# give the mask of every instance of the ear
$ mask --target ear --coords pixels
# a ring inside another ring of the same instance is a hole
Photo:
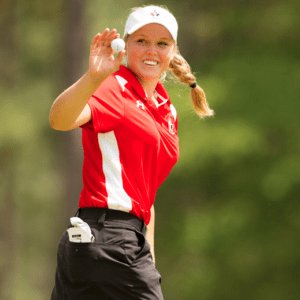
[[[128,43],[126,40],[125,45],[125,49],[124,47],[125,53],[125,57],[127,55],[128,49]]]
[[[125,43],[125,49],[127,53],[128,41],[129,34],[126,34],[123,39]]]

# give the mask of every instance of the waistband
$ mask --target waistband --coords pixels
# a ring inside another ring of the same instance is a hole
[[[99,222],[98,223],[107,221],[114,222],[118,223],[119,224],[124,226],[122,227],[128,226],[128,225],[133,227],[142,233],[145,234],[146,230],[146,226],[143,220],[142,220],[138,218],[134,215],[129,213],[117,210],[105,208],[95,207],[87,207],[83,208],[79,208],[76,213],[75,216],[85,219],[91,219],[96,220]]]

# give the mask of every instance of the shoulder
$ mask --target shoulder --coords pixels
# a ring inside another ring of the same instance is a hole
[[[112,74],[103,81],[102,83],[96,90],[92,95],[98,98],[102,98],[111,94],[112,94],[116,96],[122,92],[122,87],[119,83],[117,79],[114,74]]]
[[[107,95],[112,94],[115,96],[122,95],[124,95],[125,90],[131,85],[133,80],[131,72],[125,67],[120,65],[120,69],[108,77],[106,79],[98,88],[94,93],[93,95],[96,97],[103,97],[103,94]]]

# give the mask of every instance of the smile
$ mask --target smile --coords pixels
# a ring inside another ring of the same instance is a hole
[[[148,65],[154,66],[158,64],[158,62],[154,61],[149,61],[147,60],[143,62]]]

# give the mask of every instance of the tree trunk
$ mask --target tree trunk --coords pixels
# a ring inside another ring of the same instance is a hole
[[[15,245],[16,245],[15,240],[16,239],[14,223],[15,209],[14,191],[16,190],[16,178],[15,151],[16,151],[8,141],[2,141],[0,151],[1,161],[0,159],[1,180],[0,184],[1,196],[3,196],[1,203],[0,218],[0,251],[1,255],[0,262],[0,299],[4,300],[9,299],[6,288],[5,288],[10,281],[13,273],[14,259],[16,254]],[[15,10],[16,0],[11,1],[2,1],[0,8],[0,23],[1,27],[0,34],[1,45],[0,50],[0,86],[2,86],[6,89],[11,89],[15,87],[17,83],[17,70],[18,62],[16,54],[17,52],[17,46],[14,33],[16,29]]]
[[[64,0],[64,12],[65,20],[63,24],[64,31],[64,35],[62,36],[63,54],[62,60],[64,89],[70,86],[80,78],[83,74],[83,67],[85,39],[84,14],[84,10],[86,6],[86,0]],[[82,161],[83,159],[81,143],[81,129],[76,129],[68,132],[63,132],[63,144],[62,151],[64,174],[65,196],[63,207],[66,207],[66,213],[67,217],[65,221],[67,224],[69,221],[69,217],[74,215],[76,210],[77,210],[79,197],[82,187]]]
[[[15,87],[18,73],[17,70],[18,63],[16,53],[17,53],[15,37],[16,23],[15,13],[16,9],[16,0],[10,1],[1,1],[0,6],[0,24],[1,28],[0,33],[0,39],[1,43],[0,52],[0,70],[1,68],[0,77],[0,84],[9,89]]]

